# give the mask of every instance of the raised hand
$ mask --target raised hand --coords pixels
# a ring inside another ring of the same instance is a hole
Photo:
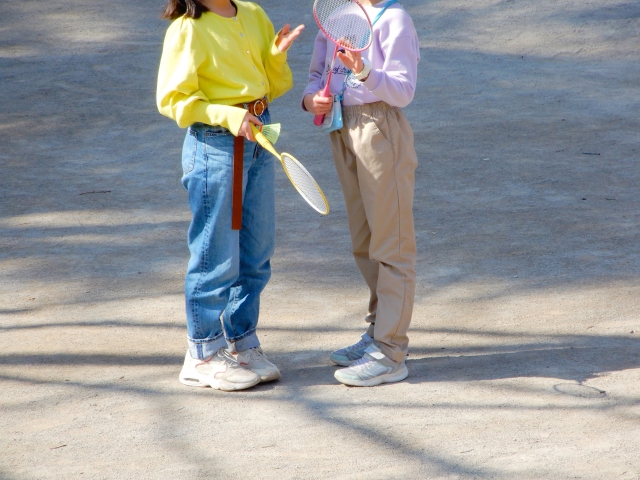
[[[279,33],[276,41],[276,45],[279,51],[282,52],[286,51],[292,44],[296,38],[300,35],[305,26],[301,25],[292,30],[291,29],[289,24],[286,24]]]
[[[357,74],[363,70],[364,66],[362,59],[361,52],[354,52],[347,50],[340,50],[337,54],[337,56],[340,60],[348,69]]]

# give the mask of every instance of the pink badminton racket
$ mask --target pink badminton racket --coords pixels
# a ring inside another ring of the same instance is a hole
[[[354,52],[367,50],[372,42],[372,24],[362,5],[356,0],[315,0],[313,8],[314,17],[320,29],[335,45],[333,56],[325,87],[322,93],[323,97],[331,97],[330,84],[336,56],[340,48]],[[321,125],[324,119],[324,115],[316,115],[313,123],[317,126]]]

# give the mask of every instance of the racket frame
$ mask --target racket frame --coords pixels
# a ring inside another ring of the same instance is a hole
[[[322,96],[326,98],[331,96],[330,87],[330,83],[332,76],[336,57],[338,52],[341,48],[353,52],[361,52],[369,48],[373,40],[373,27],[370,19],[366,11],[360,2],[356,0],[349,0],[349,3],[354,3],[360,7],[369,25],[370,34],[369,35],[369,40],[365,46],[361,48],[351,48],[341,44],[331,36],[329,34],[324,28],[317,14],[316,6],[320,0],[315,0],[314,3],[313,10],[314,18],[318,26],[328,40],[334,43],[335,47],[331,63],[329,72],[327,76],[326,84],[322,92]],[[314,124],[318,126],[322,125],[325,115],[323,114],[319,114],[314,117]]]
[[[315,210],[322,215],[327,215],[330,211],[329,204],[324,193],[314,178],[302,164],[293,155],[286,153],[282,153],[294,161],[308,176],[313,182],[324,203],[326,210],[324,211],[319,209],[310,201],[308,197],[297,185],[292,178],[286,166],[281,154],[277,152],[271,143],[255,125],[250,124],[252,131],[257,142],[279,160],[286,175],[293,186],[306,202]]]
[[[312,175],[308,171],[301,162],[297,160],[294,156],[283,151],[279,156],[284,171],[291,183],[298,192],[307,202],[312,208],[322,215],[328,215],[330,208],[324,193]],[[302,191],[294,181],[291,176],[288,169],[285,164],[284,160],[281,157],[286,156],[297,165],[298,168],[307,174],[309,178],[314,184],[323,201],[325,208],[324,210],[317,208],[308,197],[306,193]]]

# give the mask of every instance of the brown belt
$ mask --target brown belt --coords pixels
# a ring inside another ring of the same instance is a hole
[[[249,111],[253,116],[259,116],[263,114],[268,108],[268,103],[266,95],[265,97],[246,103],[241,103],[232,106],[242,108]]]
[[[232,193],[232,230],[240,230],[242,225],[242,192],[244,141],[244,137],[236,136],[234,140],[233,186]],[[268,106],[267,97],[262,98],[251,102],[232,105],[244,109],[255,116],[262,115],[266,110]]]
[[[232,230],[240,230],[242,225],[242,190],[244,143],[244,137],[240,136],[235,136],[234,141],[233,178],[232,191]]]

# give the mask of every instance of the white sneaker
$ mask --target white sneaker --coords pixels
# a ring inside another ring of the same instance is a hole
[[[368,347],[373,343],[373,339],[369,335],[365,333],[357,343],[352,345],[335,351],[330,354],[330,360],[334,363],[341,366],[350,366],[359,360],[363,357],[366,349]]]
[[[338,370],[333,374],[337,380],[344,384],[354,386],[363,386],[367,387],[404,380],[408,375],[408,370],[404,361],[400,362],[395,362],[384,355],[375,343],[366,348],[364,357],[347,368]]]
[[[240,365],[241,366],[253,372],[259,376],[262,382],[266,382],[279,379],[281,375],[277,366],[270,362],[260,347],[256,347],[242,352],[238,352],[236,358]]]
[[[232,391],[246,389],[260,383],[260,377],[253,372],[241,367],[235,359],[225,348],[221,348],[216,354],[205,360],[193,359],[188,350],[186,355],[184,364],[179,376],[180,383],[191,386],[204,387],[210,386],[212,388],[225,391]]]

